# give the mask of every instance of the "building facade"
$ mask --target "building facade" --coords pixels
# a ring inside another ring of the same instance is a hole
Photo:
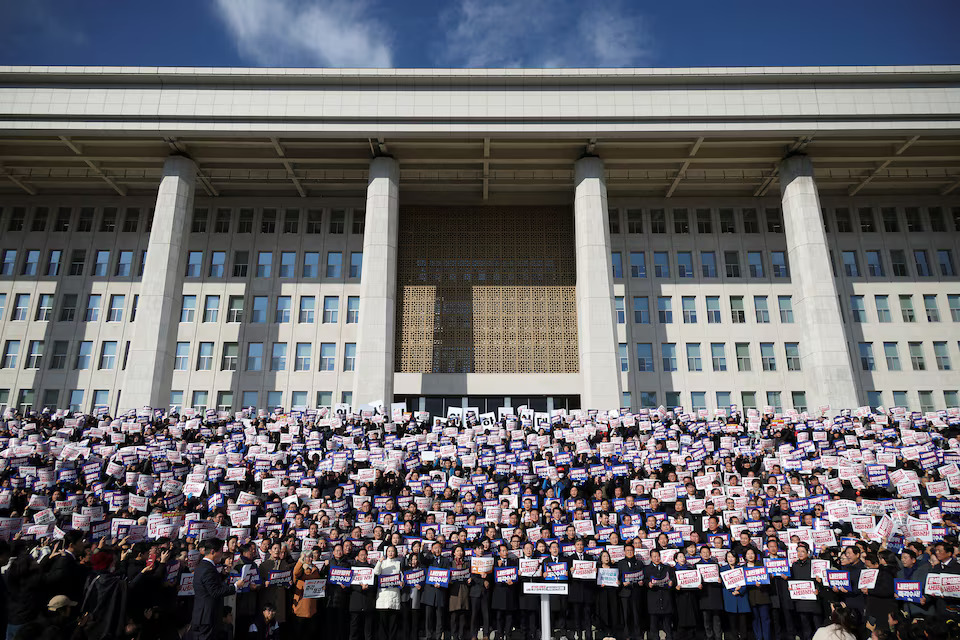
[[[594,70],[388,70],[41,68],[0,68],[0,407],[98,409],[182,406],[223,410],[400,402],[438,415],[451,407],[596,408],[670,406],[709,409],[734,405],[780,410],[898,405],[923,410],[958,405],[960,346],[960,67]]]

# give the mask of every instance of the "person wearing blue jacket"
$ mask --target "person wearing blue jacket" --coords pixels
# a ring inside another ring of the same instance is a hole
[[[728,631],[735,640],[746,640],[748,620],[750,616],[750,608],[746,588],[741,586],[731,591],[723,586],[723,595],[724,609],[727,614],[728,622]],[[721,574],[725,571],[740,567],[740,558],[731,551],[727,551],[725,558],[725,564],[720,567]]]

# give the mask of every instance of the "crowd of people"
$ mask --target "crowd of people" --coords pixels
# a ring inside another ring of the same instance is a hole
[[[140,410],[118,417],[50,412],[8,413],[0,425],[0,587],[5,603],[0,618],[7,640],[46,638],[85,640],[286,639],[324,635],[342,640],[536,640],[541,637],[540,595],[528,592],[528,584],[564,584],[566,594],[549,596],[551,636],[571,640],[687,640],[791,640],[873,638],[930,639],[960,637],[960,410],[920,414],[897,408],[774,414],[773,408],[687,412],[682,409],[535,412],[522,407],[492,414],[432,416],[396,405],[384,411],[327,410],[212,412]]]

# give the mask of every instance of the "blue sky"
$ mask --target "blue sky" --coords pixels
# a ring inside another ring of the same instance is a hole
[[[470,67],[551,67],[864,65],[960,63],[960,0],[805,0],[797,2],[730,0],[645,1],[632,0],[0,0],[0,64],[33,65]]]

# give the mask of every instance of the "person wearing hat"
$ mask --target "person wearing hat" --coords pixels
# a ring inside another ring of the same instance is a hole
[[[73,607],[79,604],[65,595],[57,595],[50,599],[47,605],[47,609],[42,617],[40,622],[44,629],[40,637],[44,639],[70,639],[77,625],[84,627],[88,619],[85,615],[76,625],[72,620]]]

